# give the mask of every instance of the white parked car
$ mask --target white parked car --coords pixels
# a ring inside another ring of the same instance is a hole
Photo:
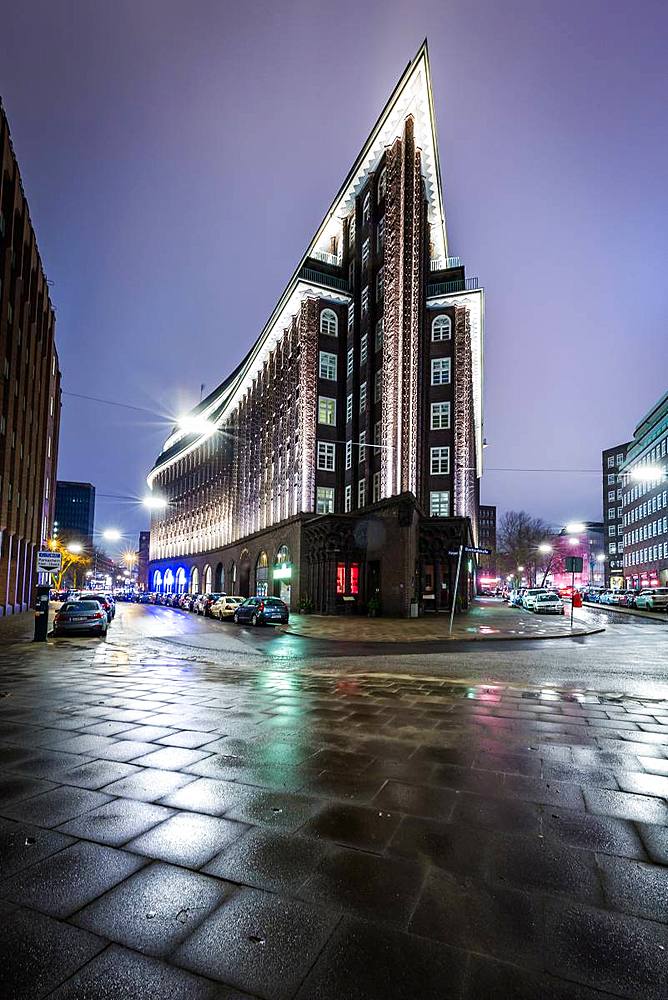
[[[565,612],[564,603],[558,593],[552,592],[540,593],[535,596],[532,610],[535,613],[546,613],[559,614],[563,615]]]
[[[656,588],[642,590],[635,598],[635,605],[638,609],[657,610],[668,611],[668,587],[660,587]]]
[[[244,602],[245,598],[237,596],[226,595],[221,597],[211,605],[209,612],[210,616],[222,620],[228,619],[232,620],[235,612],[240,605]]]
[[[528,610],[533,610],[535,602],[537,596],[547,594],[547,590],[544,588],[531,588],[526,590],[522,599],[522,606]]]

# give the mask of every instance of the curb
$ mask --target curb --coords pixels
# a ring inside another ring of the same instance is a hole
[[[597,610],[603,613],[607,612],[616,613],[633,617],[654,621],[661,624],[668,624],[668,617],[664,618],[661,612],[655,612],[621,606],[587,602],[583,602],[583,606]]]
[[[321,636],[315,636],[284,627],[278,626],[283,633],[314,640],[328,642],[379,645],[397,645],[430,644],[442,642],[456,642],[481,643],[509,641],[530,641],[580,638],[605,632],[607,627],[603,626],[588,629],[575,630],[565,633],[559,633],[547,635],[537,635],[531,636],[525,635],[473,636],[469,637],[453,636],[419,639],[415,638],[405,639],[344,639]]]

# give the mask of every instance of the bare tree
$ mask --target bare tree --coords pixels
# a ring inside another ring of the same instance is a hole
[[[519,565],[525,568],[522,574],[535,585],[538,572],[545,577],[549,569],[549,562],[551,558],[551,552],[540,552],[540,545],[552,545],[555,533],[551,526],[540,518],[534,517],[525,511],[508,511],[501,516],[497,532],[497,550],[501,566],[506,573],[517,575]]]

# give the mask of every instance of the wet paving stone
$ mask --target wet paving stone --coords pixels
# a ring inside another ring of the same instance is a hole
[[[373,805],[383,810],[398,812],[439,819],[444,821],[449,819],[456,801],[456,794],[455,790],[430,787],[420,787],[389,780],[373,800]]]
[[[232,891],[232,887],[221,881],[160,862],[156,862],[138,872],[76,914],[71,920],[77,925],[111,940],[147,954],[160,957],[170,954]]]
[[[84,764],[62,773],[58,778],[62,783],[95,790],[113,782],[134,774],[140,773],[140,769],[132,765],[102,760]]]
[[[98,792],[66,786],[61,786],[27,799],[12,802],[2,806],[2,814],[7,817],[32,823],[36,825],[51,828],[58,826],[72,818],[110,801],[111,796]]]
[[[530,837],[514,837],[502,835],[494,839],[489,853],[487,870],[489,878],[496,882],[501,882],[526,890],[540,890],[564,895],[594,904],[603,903],[603,898],[598,871],[593,853],[572,850],[554,841]]]
[[[543,908],[540,898],[516,889],[493,886],[445,871],[431,871],[428,876],[408,929],[413,933],[442,941],[452,946],[492,956],[526,966],[540,968],[543,961]]]
[[[246,832],[247,827],[243,824],[199,813],[180,812],[132,840],[125,845],[127,850],[185,867],[197,869],[226,848]]]
[[[138,799],[148,802],[153,802],[194,781],[193,776],[165,770],[149,768],[143,768],[136,773],[105,786],[105,790],[108,794]]]
[[[556,805],[566,809],[584,809],[584,800],[579,786],[572,784],[549,780],[542,780],[520,776],[508,775],[504,783],[503,790],[504,796],[534,802],[541,804]]]
[[[146,863],[145,859],[125,852],[102,846],[81,842],[68,847],[23,871],[0,884],[0,895],[4,898],[55,917],[65,918],[135,872]]]
[[[344,849],[335,849],[321,862],[299,891],[299,897],[331,908],[349,911],[358,916],[405,928],[418,898],[424,876],[424,867],[420,864],[393,857],[382,857]]]
[[[116,945],[112,945],[77,973],[52,995],[50,1000],[252,1000],[247,995],[169,965],[162,961]]]
[[[648,856],[650,860],[658,864],[668,865],[668,827],[652,824],[638,823],[636,826]]]
[[[382,851],[389,841],[400,821],[401,816],[381,809],[350,805],[333,805],[326,806],[314,817],[305,823],[300,829],[300,834],[329,840],[341,845],[374,852]]]
[[[452,822],[501,832],[524,833],[539,833],[541,828],[541,807],[535,803],[483,797],[475,794],[463,793],[457,796],[451,818]]]
[[[387,853],[413,861],[430,864],[438,868],[474,877],[482,877],[485,869],[485,860],[492,838],[490,833],[460,824],[446,823],[414,817],[405,817],[388,845]]]
[[[546,807],[543,813],[542,822],[543,836],[548,840],[557,840],[568,846],[584,850],[638,859],[645,860],[645,852],[635,827],[628,821],[583,813],[563,811],[556,812],[550,807]]]
[[[3,995],[11,1000],[41,1000],[88,962],[105,947],[106,942],[92,934],[34,911],[16,908],[11,911],[11,916],[3,920],[3,929],[0,935],[0,964]]]
[[[237,797],[229,810],[224,814],[228,818],[255,825],[274,827],[286,832],[299,830],[307,820],[322,808],[323,802],[318,799],[253,788],[237,784]]]
[[[344,918],[298,992],[295,1000],[418,1000],[454,1000],[460,998],[467,960],[466,954],[431,940],[354,919]]]
[[[602,815],[648,823],[668,825],[668,806],[662,801],[652,797],[623,792],[585,788],[584,792],[587,810],[595,814]]]
[[[328,852],[328,846],[310,838],[292,835],[286,835],[273,831],[252,828],[243,836],[204,866],[203,871],[229,881],[284,894],[294,894]]]
[[[70,820],[59,827],[59,832],[108,845],[118,847],[173,815],[175,811],[164,807],[130,799],[117,798]]]
[[[0,775],[0,809],[3,804],[29,798],[56,787],[55,783],[43,780],[30,778],[14,775]]]
[[[18,872],[69,846],[74,842],[73,838],[58,832],[42,829],[23,823],[0,819],[0,880],[6,879]]]
[[[211,742],[210,733],[184,730],[180,731],[176,730],[169,735],[165,735],[156,739],[156,742],[162,745],[186,748],[187,749],[196,749],[206,744]]]
[[[194,932],[172,958],[174,962],[191,970],[270,1000],[290,1000],[335,928],[337,917],[321,908],[246,887],[238,891]]]
[[[464,1000],[505,1000],[510,997],[514,1000],[611,1000],[613,994],[594,991],[575,983],[557,979],[552,976],[533,972],[511,965],[472,954],[468,972]]]
[[[604,856],[599,856],[598,862],[603,884],[605,898],[609,908],[631,914],[638,917],[665,923],[668,918],[668,872],[665,867],[657,865]]]
[[[558,976],[632,1000],[665,1000],[665,987],[668,980],[668,929],[663,925],[601,910],[569,904],[563,905],[550,902],[546,909],[546,963],[548,971]]]
[[[190,783],[184,787],[165,796],[161,804],[176,808],[206,813],[216,816],[220,816],[230,811],[244,794],[235,783],[206,778],[197,779],[190,775]]]
[[[304,792],[323,797],[360,802],[368,802],[380,791],[386,779],[378,776],[368,777],[357,775],[347,775],[336,772],[324,772],[309,779],[302,774],[299,788]]]
[[[175,747],[163,747],[143,756],[134,759],[134,763],[142,766],[170,770],[179,770],[206,758],[208,754],[201,751]]]
[[[144,756],[156,749],[155,745],[149,742],[126,740],[120,738],[104,749],[96,752],[95,757],[122,762],[129,762],[139,757]]]
[[[668,800],[668,775],[664,775],[632,772],[621,772],[618,777],[619,786],[622,791],[644,795],[661,797]]]
[[[85,763],[91,763],[90,758],[71,753],[60,753],[36,752],[12,765],[11,770],[13,774],[22,774],[35,778],[58,779],[62,772]]]

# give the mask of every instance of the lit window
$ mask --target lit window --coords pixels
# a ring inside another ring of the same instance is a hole
[[[317,447],[317,469],[327,471],[334,471],[335,467],[335,445],[332,443],[319,441]]]
[[[366,481],[363,479],[358,481],[358,507],[360,508],[364,506],[366,502]]]
[[[375,503],[380,500],[381,482],[381,476],[380,472],[376,472],[373,476],[372,483],[372,502]]]
[[[352,465],[352,440],[347,440],[345,447],[345,468],[350,469]]]
[[[345,584],[346,568],[344,563],[337,564],[336,583],[336,590],[337,594],[345,594]]]
[[[362,432],[359,436],[358,453],[358,463],[364,463],[366,456],[366,432]]]
[[[366,410],[367,396],[367,386],[366,382],[360,383],[359,394],[359,408],[361,414]]]
[[[359,591],[359,564],[351,564],[350,569],[350,593],[356,595]]]
[[[320,378],[331,380],[336,380],[337,376],[337,356],[331,353],[320,351],[319,354],[319,372]]]
[[[366,333],[362,335],[360,342],[360,365],[365,364],[367,360],[368,338]]]
[[[608,456],[607,463],[607,464],[609,468],[614,467],[615,463],[615,457],[611,455],[612,456]]]
[[[624,456],[623,453],[618,453],[616,457],[616,460],[617,464],[622,464],[624,460]]]
[[[356,232],[355,215],[354,210],[351,216],[350,215],[348,230],[348,243],[350,249],[354,245]]]
[[[352,503],[352,487],[350,484],[345,486],[344,499],[344,511],[347,513],[351,511]]]
[[[364,240],[362,247],[362,257],[361,255],[362,267],[364,268],[368,265],[370,250],[370,242],[368,238]]]
[[[369,290],[367,285],[362,289],[361,298],[361,310],[363,316],[368,312]]]
[[[430,470],[432,475],[449,474],[450,468],[450,451],[449,447],[432,447],[430,450]]]
[[[352,330],[354,323],[354,302],[351,301],[348,307],[348,329]]]
[[[449,429],[450,425],[450,402],[437,402],[431,404],[431,430],[445,429]]]
[[[318,402],[318,421],[320,424],[335,425],[336,421],[336,400],[331,398],[320,396]]]
[[[354,368],[354,349],[350,348],[347,353],[347,375],[348,377],[352,376]]]
[[[362,225],[367,225],[369,221],[370,217],[370,195],[371,194],[367,193],[364,198],[363,202],[362,213]]]
[[[377,273],[376,282],[376,301],[379,302],[383,299],[384,291],[384,269],[382,266]]]
[[[375,350],[378,351],[382,349],[384,329],[384,320],[382,317],[376,322],[375,333]]]
[[[348,394],[346,401],[346,422],[350,422],[352,420],[353,410],[353,393]]]
[[[430,494],[430,516],[435,517],[450,517],[450,495],[449,491],[432,491]]]
[[[609,474],[607,478],[608,485],[614,485],[616,481],[616,475],[614,474]]]
[[[387,177],[386,168],[383,168],[379,175],[377,190],[377,200],[379,203],[385,197],[386,191]]]
[[[451,360],[448,356],[447,358],[436,358],[431,360],[431,384],[436,385],[449,384],[451,379]]]
[[[379,254],[382,252],[384,244],[384,216],[381,217],[378,222],[376,236],[376,249]]]
[[[334,512],[334,504],[335,492],[334,488],[326,487],[317,487],[316,494],[316,514],[328,514]]]
[[[334,311],[330,309],[323,309],[320,315],[320,332],[323,334],[333,336],[337,336],[338,332],[338,319]]]
[[[439,315],[433,320],[431,330],[431,338],[433,342],[443,341],[451,339],[451,320],[449,316],[445,315]]]

